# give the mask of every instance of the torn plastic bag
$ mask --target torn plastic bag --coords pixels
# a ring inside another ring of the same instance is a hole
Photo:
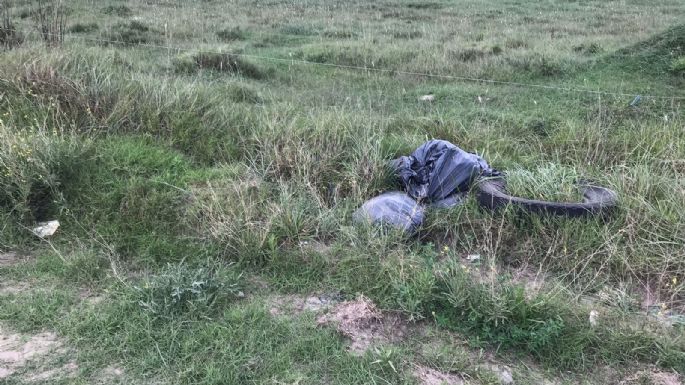
[[[384,193],[365,202],[353,215],[353,220],[358,223],[362,222],[373,224],[389,225],[399,229],[409,234],[415,233],[423,223],[425,216],[425,207],[403,192],[397,191],[392,191]]]
[[[430,140],[419,147],[409,156],[404,156],[394,161],[393,166],[406,193],[420,202],[434,202],[441,201],[458,192],[468,191],[473,181],[480,176],[491,176],[499,173],[490,168],[486,161],[477,155],[466,152],[448,141],[440,140]]]

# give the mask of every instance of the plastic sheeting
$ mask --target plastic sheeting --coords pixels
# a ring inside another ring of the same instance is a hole
[[[420,146],[409,156],[404,156],[391,163],[406,193],[398,191],[384,193],[364,203],[362,207],[355,212],[353,218],[357,222],[365,221],[370,223],[390,225],[411,234],[417,231],[424,221],[426,206],[433,208],[448,208],[462,203],[464,195],[475,179],[482,175],[497,175],[481,157],[467,152],[449,142],[442,140],[431,140]]]
[[[468,191],[473,181],[481,175],[492,176],[493,171],[484,159],[474,154],[466,152],[448,141],[440,140],[430,140],[419,147],[409,156],[403,156],[394,162],[395,169],[406,192],[412,197],[421,202],[433,202],[442,200],[458,192]]]
[[[407,233],[413,233],[417,231],[424,221],[425,215],[425,207],[409,196],[405,193],[400,191],[391,191],[380,195],[369,200],[363,204],[361,208],[356,211],[353,216],[354,221],[358,223],[363,222],[374,224],[388,225],[402,230]]]

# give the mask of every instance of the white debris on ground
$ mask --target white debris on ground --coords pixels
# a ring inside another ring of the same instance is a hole
[[[598,311],[594,310],[591,310],[589,314],[589,322],[592,327],[596,327],[598,324],[598,319],[599,315]]]
[[[56,232],[60,225],[60,223],[57,219],[45,222],[40,222],[36,227],[32,229],[33,234],[41,238],[46,238],[53,235]]]
[[[426,94],[428,95],[424,95],[420,97],[419,96],[419,101],[426,102],[432,102],[435,100],[435,96],[432,94]]]

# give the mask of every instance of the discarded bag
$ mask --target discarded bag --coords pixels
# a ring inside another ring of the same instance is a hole
[[[410,196],[423,203],[440,201],[458,192],[468,191],[473,181],[481,175],[487,176],[498,175],[496,171],[490,168],[486,161],[477,155],[466,152],[448,141],[440,140],[430,140],[419,147],[409,156],[404,156],[396,160],[393,165],[402,185]]]
[[[425,216],[425,207],[409,196],[405,193],[400,191],[390,191],[382,194],[367,201],[353,215],[353,220],[358,223],[362,223],[388,225],[410,234],[415,233],[423,223]]]
[[[390,225],[411,234],[415,233],[421,226],[425,217],[425,208],[449,208],[462,203],[466,194],[477,179],[476,198],[480,206],[492,210],[508,205],[514,205],[530,212],[553,214],[574,217],[607,213],[617,205],[618,197],[614,191],[585,182],[579,185],[583,192],[584,200],[578,203],[540,201],[510,196],[506,191],[506,180],[502,174],[489,166],[485,160],[477,155],[469,153],[449,142],[442,140],[430,140],[419,147],[409,156],[404,156],[392,161],[391,165],[406,193],[398,191],[385,193],[366,202],[354,213],[353,218],[356,222],[364,221],[376,224],[380,223]]]
[[[471,154],[444,140],[430,140],[419,147],[409,156],[404,156],[393,161],[391,165],[406,193],[398,191],[387,192],[366,202],[353,215],[354,221],[389,225],[411,234],[417,231],[424,221],[426,208],[449,208],[462,203],[468,190],[475,179],[482,175],[497,175],[480,156]]]

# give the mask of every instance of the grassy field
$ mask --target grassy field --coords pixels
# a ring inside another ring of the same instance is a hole
[[[634,1],[547,1],[399,0],[377,2],[325,0],[48,1],[0,0],[0,383],[125,384],[501,384],[680,384],[685,362],[685,8],[680,0]],[[621,207],[609,218],[568,219],[481,210],[472,197],[455,209],[429,211],[426,225],[415,238],[352,225],[352,214],[366,199],[397,187],[385,164],[432,138],[444,139],[483,156],[493,167],[509,173],[513,192],[535,198],[572,199],[576,178],[589,178],[618,191]],[[55,236],[41,240],[29,231],[38,222],[55,219],[62,224]],[[418,100],[429,93],[436,97],[432,103]]]

